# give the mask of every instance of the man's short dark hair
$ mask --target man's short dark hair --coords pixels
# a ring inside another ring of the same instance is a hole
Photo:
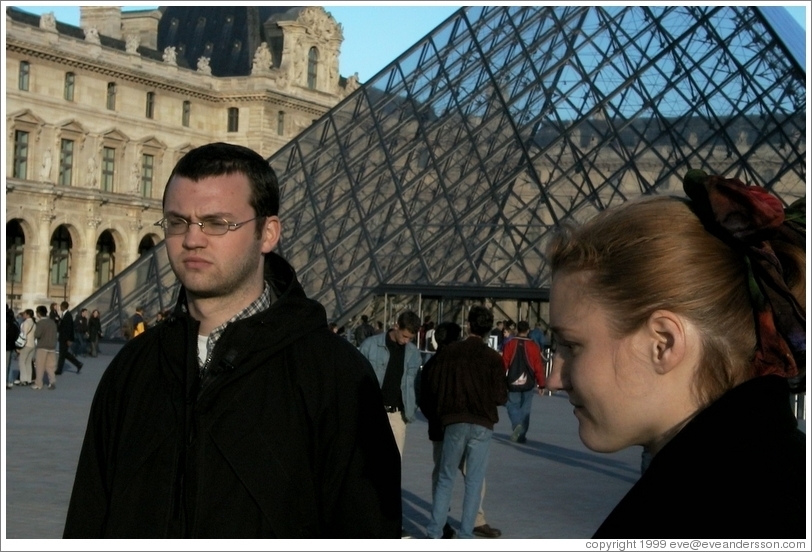
[[[251,187],[251,195],[249,202],[258,217],[278,216],[279,207],[279,190],[277,176],[269,163],[253,150],[239,145],[217,142],[197,147],[184,155],[175,166],[167,182],[167,189],[174,176],[187,178],[196,182],[204,178],[239,173],[245,175]],[[256,222],[256,237],[262,236],[263,221]],[[166,191],[162,202],[165,206]]]
[[[517,327],[517,332],[520,333],[524,333],[529,331],[530,327],[528,322],[523,320],[518,322]]]
[[[414,334],[418,332],[421,326],[421,322],[419,316],[411,310],[407,310],[400,314],[397,320],[398,327],[402,330],[406,330]]]
[[[368,316],[366,315],[362,315],[361,318],[362,323],[365,323],[365,325],[368,321]]]
[[[48,313],[48,308],[44,305],[38,305],[36,309],[37,314],[42,317],[47,317]]]
[[[441,322],[436,328],[434,338],[438,345],[438,350],[451,343],[458,341],[460,338],[462,331],[461,327],[457,324],[453,322]]]
[[[470,332],[475,335],[483,337],[493,328],[493,314],[489,308],[479,305],[475,305],[471,307],[468,316],[468,322],[470,325]]]
[[[69,303],[66,301],[62,301],[60,305],[61,309],[63,310],[67,310],[69,306]]]

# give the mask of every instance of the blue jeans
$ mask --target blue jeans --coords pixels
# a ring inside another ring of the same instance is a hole
[[[533,396],[537,393],[536,389],[531,389],[526,391],[508,392],[508,399],[506,406],[512,429],[515,429],[520,423],[522,426],[522,433],[518,436],[521,441],[525,438],[529,425]]]
[[[469,423],[458,423],[445,426],[441,464],[436,487],[433,494],[432,516],[426,532],[430,538],[442,538],[442,527],[446,524],[455,479],[463,457],[466,458],[466,474],[464,478],[465,489],[459,538],[473,538],[473,528],[481,500],[481,493],[487,467],[490,443],[493,432],[483,426]]]
[[[7,380],[7,384],[12,384],[15,378],[14,376],[15,370],[18,372],[20,371],[12,367],[12,361],[13,351],[6,351]]]

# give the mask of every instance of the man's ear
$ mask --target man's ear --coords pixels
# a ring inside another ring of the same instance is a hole
[[[646,324],[646,337],[649,341],[649,352],[650,360],[656,371],[661,374],[667,373],[682,362],[685,358],[687,349],[688,329],[683,318],[668,310],[658,310],[651,314]]]
[[[281,222],[277,216],[270,216],[265,219],[263,227],[262,242],[262,253],[269,253],[275,248],[281,236]]]

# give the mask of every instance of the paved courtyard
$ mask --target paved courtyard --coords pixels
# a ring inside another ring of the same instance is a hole
[[[535,397],[527,444],[519,445],[509,441],[510,426],[504,406],[499,409],[500,420],[495,428],[487,474],[487,491],[484,506],[488,523],[502,530],[504,539],[587,539],[639,476],[640,447],[613,454],[595,454],[583,446],[577,436],[577,424],[565,395]],[[59,539],[62,533],[76,465],[94,391],[105,368],[120,345],[102,344],[104,354],[96,358],[86,358],[83,372],[77,376],[70,364],[58,379],[56,389],[36,391],[26,387],[15,387],[3,393],[6,416],[5,447],[5,536],[9,539]],[[418,420],[408,426],[403,463],[402,490],[405,529],[415,538],[424,538],[431,507],[430,484],[432,456],[425,418],[419,415]],[[462,500],[462,478],[457,478],[449,517],[452,526],[458,527]],[[494,547],[511,548],[515,545],[493,543]]]

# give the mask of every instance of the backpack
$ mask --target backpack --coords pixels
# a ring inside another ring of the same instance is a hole
[[[515,392],[531,390],[536,387],[536,381],[535,374],[527,359],[524,339],[517,339],[517,344],[514,355],[509,366],[506,378],[507,378],[508,391]]]

